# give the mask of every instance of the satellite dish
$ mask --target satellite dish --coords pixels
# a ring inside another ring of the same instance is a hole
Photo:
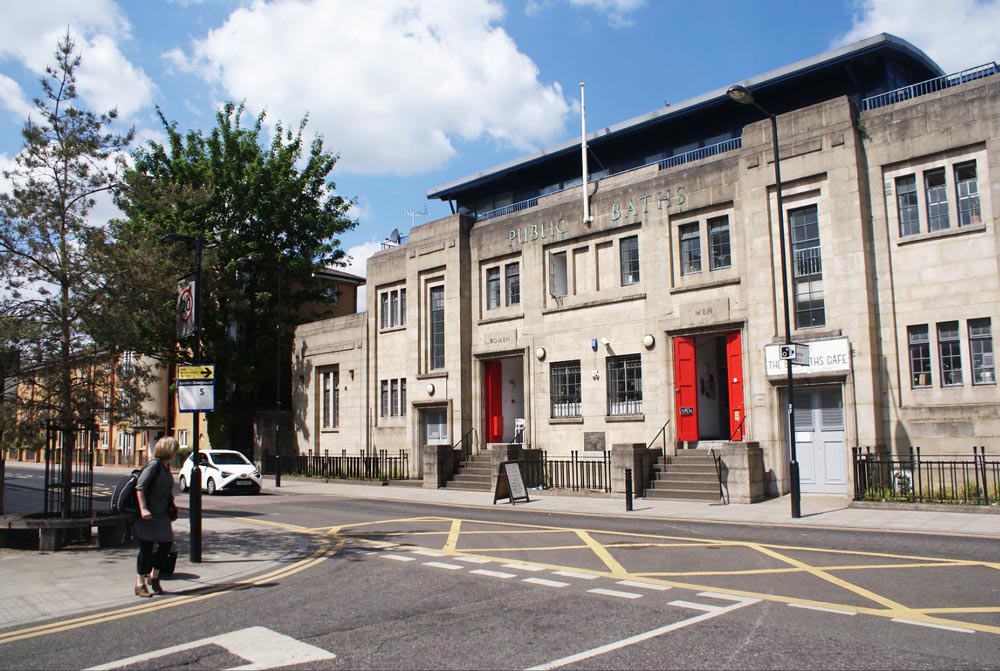
[[[400,240],[400,236],[398,228],[394,228],[390,234],[388,240],[394,244],[399,244]]]

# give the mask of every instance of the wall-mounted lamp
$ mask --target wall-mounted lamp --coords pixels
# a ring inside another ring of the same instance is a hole
[[[602,337],[601,340],[602,344],[606,347],[609,345],[609,341],[606,337]]]
[[[429,396],[433,396],[435,392],[435,388],[433,384],[432,383],[428,383],[426,387],[426,391]]]
[[[600,378],[600,374],[599,370],[595,368],[592,372],[592,377],[594,380],[598,380]]]
[[[538,347],[535,351],[535,355],[537,360],[541,361],[545,359],[546,354],[546,350],[542,347]]]
[[[652,349],[655,344],[655,338],[652,334],[647,334],[643,336],[642,341],[643,346],[647,349]]]

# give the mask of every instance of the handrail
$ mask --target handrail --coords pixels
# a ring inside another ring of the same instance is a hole
[[[994,62],[987,63],[955,73],[935,78],[866,98],[861,101],[861,109],[865,111],[875,109],[907,100],[971,81],[1000,73],[1000,67]]]
[[[746,417],[744,413],[744,415],[739,422],[733,431],[730,436],[730,442],[735,442],[735,436],[742,431],[745,421]]]
[[[470,435],[476,431],[476,427],[471,427],[452,447],[453,450],[459,449],[460,445],[464,456],[471,454],[471,449],[465,449],[464,447],[466,440]]]
[[[729,501],[724,489],[721,471],[721,455],[717,456],[714,449],[710,449],[709,452],[715,464],[719,486],[720,499],[723,505],[728,505]]]
[[[668,418],[659,431],[653,439],[647,443],[647,446],[651,445],[663,434],[663,446],[662,450],[664,459],[666,458],[666,436],[665,431],[670,422]]]

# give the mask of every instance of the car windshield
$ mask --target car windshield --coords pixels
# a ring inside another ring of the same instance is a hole
[[[216,453],[212,455],[213,461],[218,465],[249,465],[250,463],[243,454],[232,452],[234,453]]]

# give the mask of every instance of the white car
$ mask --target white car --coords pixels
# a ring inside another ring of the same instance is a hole
[[[262,485],[260,470],[241,453],[233,450],[199,450],[202,489],[212,495],[222,491],[242,491],[255,494],[260,492]],[[179,487],[182,492],[187,492],[190,487],[194,455],[192,454],[185,461],[179,474]]]

